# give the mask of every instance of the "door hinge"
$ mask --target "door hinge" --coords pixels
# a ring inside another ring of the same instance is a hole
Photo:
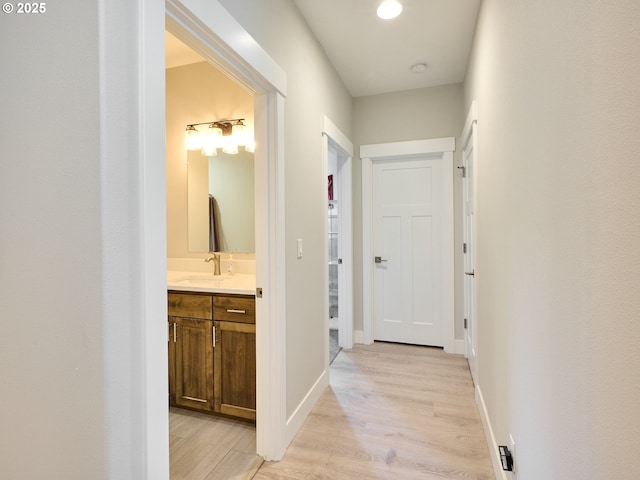
[[[463,253],[466,254],[467,252],[467,243],[463,243]]]
[[[462,173],[462,177],[465,178],[466,178],[466,167],[464,166],[459,166],[456,168],[461,169]]]
[[[256,287],[256,298],[262,298],[263,296],[263,289],[258,287],[257,289]]]
[[[464,318],[464,329],[467,329],[468,327],[468,322],[467,318]]]

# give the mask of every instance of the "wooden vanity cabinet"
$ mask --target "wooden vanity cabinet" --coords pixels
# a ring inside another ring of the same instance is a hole
[[[217,337],[214,352],[215,361],[214,378],[216,411],[225,414],[252,420],[256,420],[256,357],[255,334],[255,298],[248,296],[231,296],[215,295],[214,300],[214,317]]]
[[[213,340],[214,342],[213,307],[211,295],[201,295],[194,293],[169,293],[168,298],[169,328],[169,388],[170,404],[205,411],[215,411],[215,406],[213,373],[214,361]]]
[[[204,294],[193,292],[168,292],[169,332],[169,400],[171,405],[228,415],[255,421],[256,389],[255,308],[254,296],[211,294]]]

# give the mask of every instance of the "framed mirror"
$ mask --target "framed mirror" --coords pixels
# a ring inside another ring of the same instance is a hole
[[[220,152],[214,157],[203,156],[200,151],[187,151],[188,165],[188,237],[189,251],[203,253],[211,251],[226,252],[244,252],[253,253],[255,249],[254,173],[254,154],[241,149],[238,154],[227,154]]]

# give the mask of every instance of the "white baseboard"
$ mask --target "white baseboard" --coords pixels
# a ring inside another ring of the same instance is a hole
[[[457,354],[464,354],[465,352],[465,343],[464,339],[455,339],[454,342],[454,353]]]
[[[288,418],[285,429],[285,444],[287,448],[301,427],[303,423],[328,385],[329,385],[329,376],[327,371],[325,370],[318,379],[290,417]]]
[[[363,330],[355,330],[353,331],[354,337],[354,344],[363,344],[364,342],[364,334]]]
[[[475,393],[475,397],[479,410],[484,429],[486,440],[487,441],[496,480],[508,480],[507,474],[502,468],[498,447],[493,431],[485,404],[480,387],[481,386],[476,385]]]

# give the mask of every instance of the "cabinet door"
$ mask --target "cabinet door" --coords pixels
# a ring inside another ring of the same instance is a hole
[[[213,356],[213,322],[209,320],[201,320],[178,317],[171,318],[176,324],[175,361],[175,405],[210,411],[214,411]]]
[[[255,335],[255,324],[215,321],[217,334],[215,352],[216,369],[214,374],[216,411],[225,414],[255,420],[256,416],[256,358]]]

